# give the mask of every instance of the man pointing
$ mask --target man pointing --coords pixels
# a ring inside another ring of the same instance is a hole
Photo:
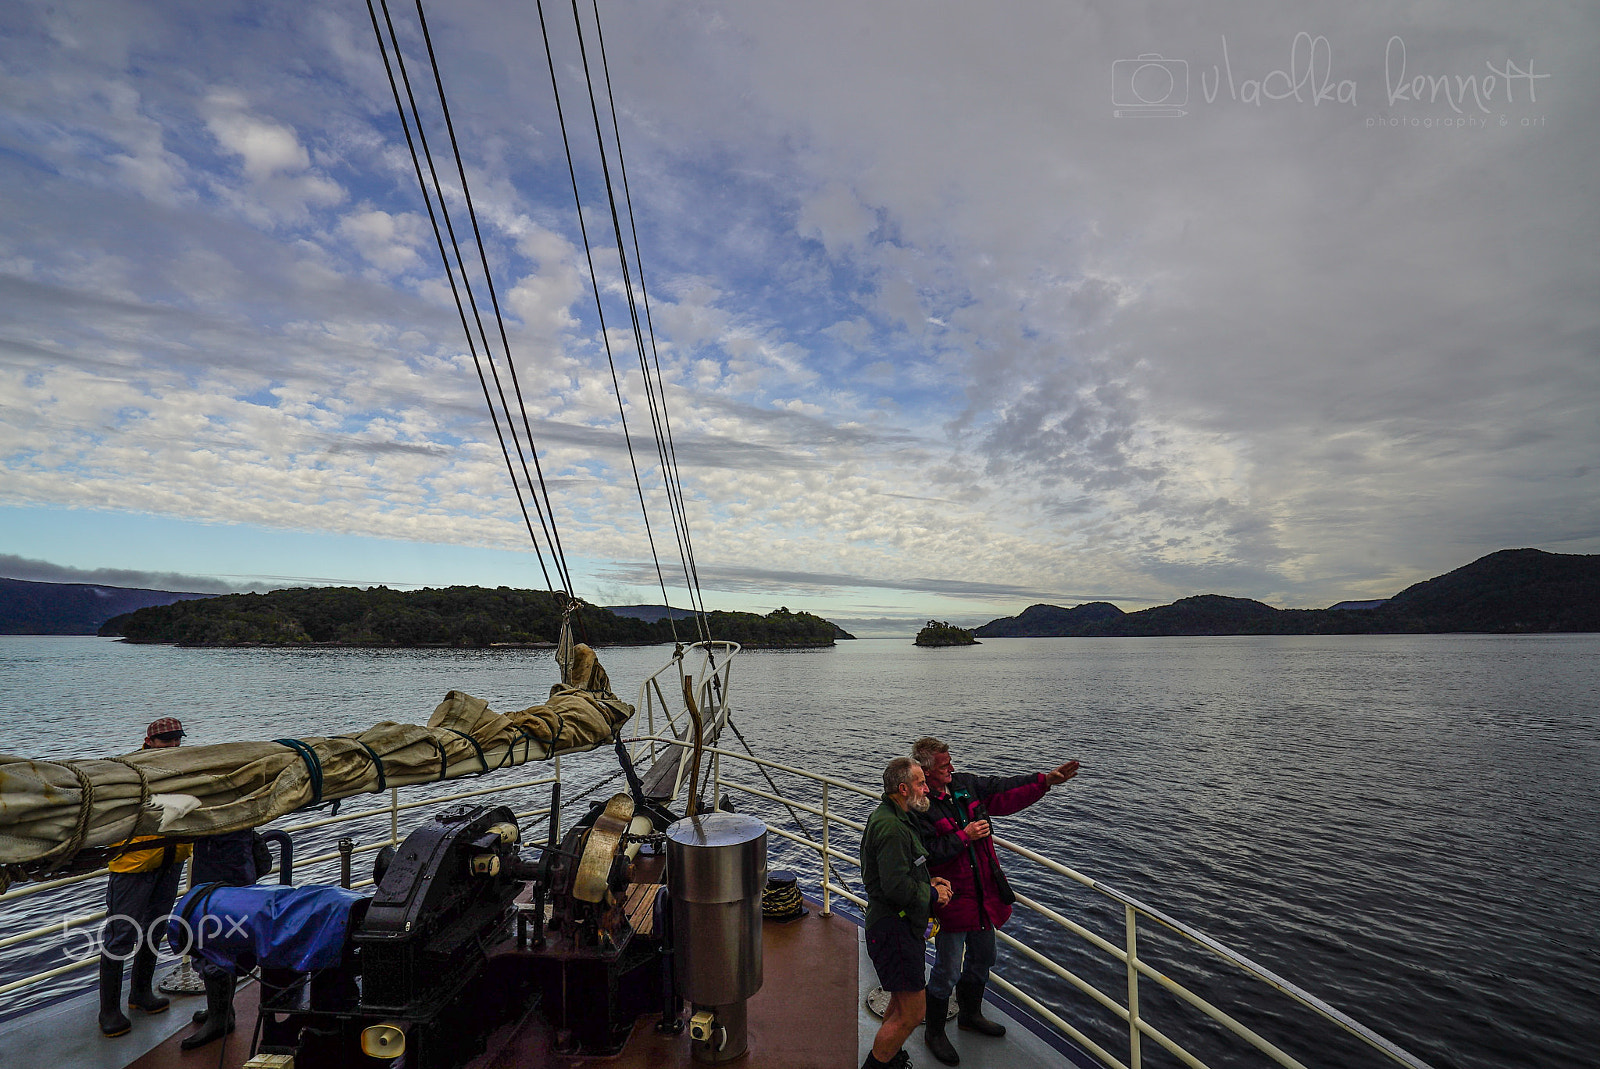
[[[1015,897],[998,863],[988,817],[1017,813],[1078,773],[1080,763],[1071,760],[1047,773],[1032,773],[1009,777],[987,777],[955,772],[947,743],[932,737],[916,741],[911,754],[925,772],[930,807],[917,815],[918,828],[927,847],[930,874],[947,879],[953,888],[950,900],[935,910],[941,928],[935,940],[937,957],[927,983],[925,1041],[936,1058],[947,1065],[959,1064],[959,1056],[944,1031],[952,990],[959,1005],[958,1027],[987,1036],[1004,1036],[1005,1027],[982,1016],[984,988],[996,957],[996,932],[1010,917]]]

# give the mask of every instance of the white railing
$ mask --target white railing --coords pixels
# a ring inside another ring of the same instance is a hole
[[[1151,1024],[1140,1012],[1139,987],[1141,978],[1154,982],[1278,1064],[1293,1069],[1306,1069],[1303,1063],[1222,1010],[1138,957],[1138,923],[1141,918],[1165,927],[1363,1041],[1395,1063],[1415,1069],[1429,1069],[1422,1061],[1298,986],[1163,912],[1035,851],[996,836],[996,845],[1050,872],[1070,879],[1120,905],[1124,921],[1120,945],[1020,892],[1016,902],[1053,925],[1081,939],[1125,968],[1127,982],[1125,1002],[1112,997],[1047,955],[1002,931],[997,937],[1032,962],[1074,987],[1128,1026],[1128,1059],[1124,1062],[1036,998],[998,974],[990,973],[993,985],[1113,1069],[1141,1069],[1141,1040],[1149,1038],[1191,1069],[1209,1069],[1203,1061]],[[818,838],[769,823],[769,832],[816,853],[822,870],[818,886],[823,915],[831,915],[833,897],[841,897],[864,909],[867,902],[835,879],[836,862],[860,869],[859,859],[833,846],[832,825],[836,823],[859,834],[865,825],[838,813],[837,793],[878,801],[879,793],[843,779],[714,746],[706,747],[719,771],[722,756],[817,784],[817,803],[786,796],[766,777],[770,790],[716,774],[713,798],[731,789],[820,819]],[[388,836],[353,848],[352,855],[369,853],[400,842],[400,814],[414,809],[562,783],[559,756],[551,776],[400,802],[400,789],[390,788],[388,805],[286,825],[282,830],[293,833],[333,827],[388,815]],[[105,915],[102,911],[69,918],[0,939],[0,951],[95,923]],[[102,870],[19,888],[0,895],[0,906],[29,896],[90,881],[107,874]],[[0,995],[10,994],[95,963],[92,957],[0,984]],[[686,747],[693,744],[681,738],[651,734],[623,740],[637,752],[658,753],[657,747]],[[338,850],[295,859],[296,868],[337,861],[344,855]],[[549,805],[515,813],[519,822],[549,815]],[[722,680],[721,716],[726,721],[726,660],[715,668]],[[671,730],[676,726],[664,696],[658,694]],[[709,677],[699,682],[702,694],[713,695]],[[351,884],[357,889],[373,883],[368,878]],[[646,685],[660,689],[653,676]]]
[[[711,743],[718,740],[733,711],[731,696],[733,659],[742,648],[739,643],[728,641],[694,642],[681,648],[674,658],[643,681],[636,709],[643,712],[647,730],[642,743],[635,745],[629,755],[636,765],[653,766],[660,754],[655,740],[659,733],[656,721],[658,709],[675,744],[691,737],[687,710],[680,715],[682,678],[698,680],[694,688],[696,705],[701,714],[703,725],[701,737]],[[681,794],[689,762],[680,759],[669,797],[676,798]],[[715,800],[720,777],[720,757],[713,755],[709,776]],[[661,688],[660,678],[669,673],[673,675],[674,697],[670,700]]]
[[[1128,1057],[1126,1063],[1034,997],[996,973],[989,974],[993,985],[1114,1069],[1141,1069],[1141,1040],[1149,1038],[1191,1069],[1208,1069],[1207,1064],[1150,1023],[1140,1012],[1139,987],[1141,977],[1154,982],[1286,1069],[1307,1069],[1303,1062],[1138,957],[1138,922],[1142,918],[1167,928],[1337,1026],[1397,1064],[1414,1069],[1429,1069],[1425,1062],[1310,993],[1237,952],[1159,910],[1030,849],[995,836],[995,844],[1055,874],[1067,877],[1119,904],[1124,919],[1121,946],[1020,892],[1016,901],[1051,924],[1078,937],[1123,966],[1127,979],[1125,1002],[1113,998],[1045,954],[1006,933],[997,932],[998,938],[1034,963],[1073,986],[1128,1026]],[[823,915],[831,914],[831,897],[838,894],[864,910],[866,901],[833,880],[835,861],[860,869],[860,860],[830,845],[831,823],[839,823],[859,833],[865,824],[840,816],[830,806],[832,793],[841,790],[877,801],[881,794],[842,779],[737,752],[706,747],[706,751],[803,778],[819,785],[819,804],[814,805],[724,777],[719,785],[820,817],[820,839],[770,825],[768,831],[817,852],[822,871],[820,886]],[[685,746],[681,739],[639,737],[628,742]]]
[[[389,788],[389,804],[347,813],[300,822],[273,829],[293,833],[354,823],[385,815],[389,816],[389,835],[374,842],[353,847],[351,857],[375,852],[387,845],[398,845],[400,841],[400,814],[412,810],[473,798],[524,790],[560,782],[560,760],[558,756],[554,760],[555,774],[514,783],[430,796],[402,803],[398,788]],[[66,918],[0,939],[0,951],[36,942],[52,936],[58,937],[103,920],[107,914],[102,910]],[[0,995],[8,995],[96,964],[99,958],[93,955],[0,984]],[[26,885],[0,895],[0,907],[20,899],[106,877],[110,870],[101,868],[94,871],[56,880]],[[340,860],[344,854],[335,850],[306,857],[294,857],[293,862],[297,869]],[[518,822],[548,815],[551,809],[547,806],[514,813]],[[359,889],[373,884],[371,878],[352,882],[350,887]]]

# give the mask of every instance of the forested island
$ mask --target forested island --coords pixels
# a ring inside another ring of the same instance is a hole
[[[561,621],[560,597],[552,592],[509,588],[457,587],[404,591],[382,588],[325,587],[285,589],[263,594],[235,594],[143,608],[108,619],[98,633],[137,643],[168,643],[190,646],[287,646],[438,647],[549,646],[557,642]],[[832,646],[836,639],[854,637],[818,616],[781,608],[769,614],[717,611],[706,614],[711,637],[755,648],[799,648]],[[574,625],[577,639],[595,646],[672,642],[673,630],[666,617],[651,623],[582,602]],[[684,642],[698,638],[694,621],[678,620],[677,635]]]
[[[914,645],[926,647],[940,647],[974,645],[979,643],[972,632],[942,621],[929,620],[915,637]]]
[[[1456,570],[1412,586],[1381,602],[1356,602],[1325,609],[1279,609],[1254,600],[1207,594],[1181,599],[1171,604],[1128,613],[1107,602],[1092,602],[1069,608],[1043,604],[1033,605],[1017,616],[997,619],[974,630],[976,637],[1043,637],[1354,634],[1600,632],[1600,555],[1555,554],[1533,549],[1497,551]]]

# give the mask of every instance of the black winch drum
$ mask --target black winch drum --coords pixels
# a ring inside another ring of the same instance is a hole
[[[745,814],[714,812],[674,822],[667,830],[667,878],[674,932],[674,978],[679,994],[700,1009],[714,1011],[720,1031],[712,1043],[696,1043],[693,1052],[698,1061],[721,1062],[740,1056],[747,1047],[744,1002],[759,990],[763,981],[762,934],[762,898],[767,878],[767,829],[763,821]]]

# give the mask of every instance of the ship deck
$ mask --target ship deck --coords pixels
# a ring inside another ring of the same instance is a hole
[[[763,931],[765,983],[748,1004],[750,1050],[728,1065],[758,1069],[854,1069],[862,1063],[880,1022],[865,1009],[866,995],[876,983],[858,924],[838,913],[824,918],[816,902],[808,902],[810,915],[785,925],[767,921]],[[93,992],[0,1026],[0,1066],[63,1066],[87,1069],[237,1069],[247,1060],[259,997],[259,984],[242,984],[234,1002],[241,1026],[225,1043],[183,1053],[178,1044],[190,1032],[189,1015],[204,1002],[199,996],[174,997],[171,1010],[158,1015],[132,1014],[134,1031],[116,1039],[101,1038],[96,1028],[97,997]],[[550,1031],[537,1012],[492,1036],[488,1050],[471,1063],[471,1069],[520,1069],[524,1067],[670,1069],[694,1066],[687,1036],[658,1035],[653,1014],[639,1018],[622,1053],[611,1057],[565,1055],[552,1051]],[[1057,1069],[1069,1065],[1089,1067],[1097,1063],[1026,1014],[992,998],[986,1014],[1008,1025],[1008,1035],[1000,1041],[949,1029],[949,1034],[968,1069]],[[920,1028],[907,1043],[914,1062],[922,1066],[938,1065],[923,1045]]]

